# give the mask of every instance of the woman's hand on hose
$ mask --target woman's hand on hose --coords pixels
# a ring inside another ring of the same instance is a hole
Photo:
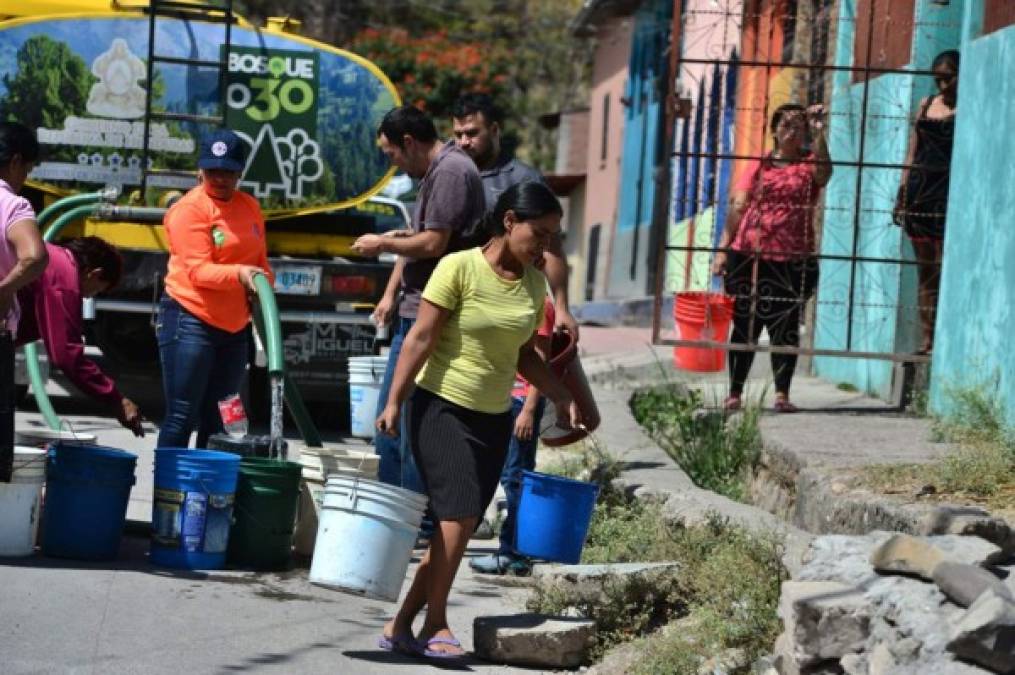
[[[134,433],[135,437],[144,437],[144,430],[142,425],[143,417],[139,408],[134,402],[127,398],[123,398],[118,407],[117,414],[117,418],[120,424]]]
[[[711,268],[712,275],[717,276],[723,276],[726,274],[727,258],[727,253],[720,251],[715,254]]]
[[[392,437],[399,435],[399,428],[400,406],[388,403],[375,423],[375,428],[380,432]]]
[[[238,266],[237,276],[241,284],[249,293],[256,294],[256,287],[254,280],[257,275],[264,275],[264,270],[257,266],[243,265]]]

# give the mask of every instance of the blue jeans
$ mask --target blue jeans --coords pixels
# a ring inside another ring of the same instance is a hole
[[[507,516],[501,528],[499,553],[503,555],[519,555],[516,549],[516,518],[521,496],[522,471],[534,471],[540,424],[545,408],[546,400],[542,396],[534,411],[534,436],[528,440],[520,440],[514,433],[513,428],[507,455],[501,476],[501,483],[505,491],[507,506]],[[512,398],[512,421],[517,420],[524,403],[524,399]]]
[[[156,330],[160,354],[166,410],[165,417],[158,436],[157,447],[188,447],[191,432],[197,428],[196,448],[206,447],[208,436],[224,431],[217,402],[231,394],[238,393],[249,357],[249,327],[233,334],[209,325],[187,311],[170,297],[164,296],[160,303]]]
[[[384,434],[375,434],[375,453],[380,457],[378,478],[381,482],[406,488],[422,494],[424,490],[412,453],[406,420],[406,409],[403,404],[401,417],[399,435],[395,437]],[[398,317],[395,323],[395,330],[391,341],[388,361],[379,394],[377,416],[381,414],[387,402],[395,369],[404,339],[416,320]]]

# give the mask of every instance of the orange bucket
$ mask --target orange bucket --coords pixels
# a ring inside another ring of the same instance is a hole
[[[703,340],[724,342],[728,340],[733,311],[734,298],[720,293],[702,292],[678,292],[675,299],[674,316],[681,340]],[[700,372],[713,372],[720,371],[725,367],[726,351],[721,349],[679,346],[675,346],[673,355],[675,368]]]

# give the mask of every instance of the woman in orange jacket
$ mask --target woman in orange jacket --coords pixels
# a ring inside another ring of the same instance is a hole
[[[264,217],[256,199],[236,189],[247,160],[244,143],[233,131],[222,129],[202,139],[199,162],[201,182],[170,208],[163,221],[171,248],[164,294],[160,302],[157,330],[166,406],[165,418],[158,439],[158,447],[187,447],[191,432],[197,428],[196,447],[205,447],[209,435],[223,431],[216,402],[239,391],[249,354],[250,294],[255,293],[254,276],[264,273],[273,281],[267,258]]]

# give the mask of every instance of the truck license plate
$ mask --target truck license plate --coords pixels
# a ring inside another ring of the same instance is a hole
[[[321,286],[322,270],[320,266],[305,265],[307,266],[286,265],[275,267],[275,291],[280,294],[295,295],[304,295],[308,296],[319,295]]]

